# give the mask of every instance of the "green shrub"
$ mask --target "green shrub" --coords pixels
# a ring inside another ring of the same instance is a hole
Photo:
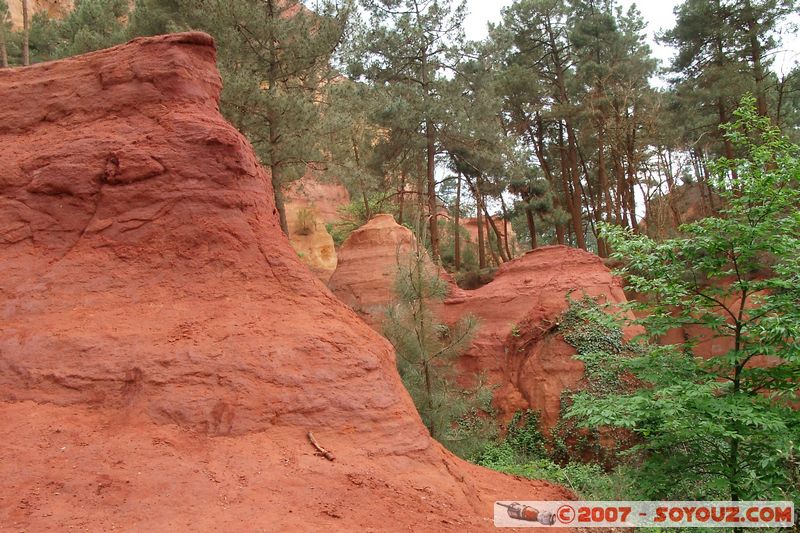
[[[309,235],[313,233],[316,228],[316,215],[313,208],[307,207],[299,209],[297,216],[297,224],[296,233],[300,235]]]

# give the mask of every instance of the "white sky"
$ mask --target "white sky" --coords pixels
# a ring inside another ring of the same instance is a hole
[[[657,45],[654,38],[656,33],[674,26],[675,20],[673,9],[682,2],[678,0],[640,0],[636,2],[632,0],[620,0],[623,10],[627,10],[630,5],[635,3],[647,24],[647,31],[654,56],[662,61],[665,67],[672,54],[671,48]],[[487,22],[500,22],[501,9],[512,4],[512,0],[466,0],[470,12],[465,25],[465,31],[469,39],[479,40],[487,36]],[[774,68],[779,72],[787,70],[800,59],[800,38],[796,37],[792,40],[784,39],[782,47],[784,51],[775,61]],[[796,14],[793,18],[795,24],[800,22],[800,15]]]

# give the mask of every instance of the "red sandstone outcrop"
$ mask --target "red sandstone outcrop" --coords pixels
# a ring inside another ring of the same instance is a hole
[[[339,208],[349,203],[349,195],[346,188],[339,183],[321,181],[316,177],[313,168],[309,168],[305,176],[292,184],[286,194],[285,204],[290,243],[301,259],[323,283],[327,283],[337,266],[337,254],[332,236],[328,233],[326,225],[340,221]]]
[[[0,525],[16,530],[269,530],[276,531],[398,530],[489,531],[494,499],[557,499],[570,496],[563,490],[544,483],[524,481],[475,467],[455,458],[430,439],[398,377],[392,347],[335,298],[302,265],[279,230],[268,178],[246,141],[218,112],[220,84],[211,37],[191,33],[145,39],[75,58],[0,73],[0,136],[0,256]],[[333,463],[314,454],[307,432],[335,455]]]
[[[489,384],[500,386],[495,393],[495,403],[503,417],[510,416],[515,410],[529,408],[541,410],[544,427],[551,427],[559,418],[561,392],[579,384],[583,377],[583,363],[573,358],[575,350],[554,330],[559,318],[567,308],[569,295],[576,299],[586,295],[611,303],[625,303],[626,298],[619,282],[596,255],[563,246],[550,246],[537,249],[501,266],[492,282],[474,291],[465,291],[452,284],[450,297],[434,309],[445,322],[453,323],[469,313],[479,318],[479,328],[471,347],[460,359],[461,375],[466,385],[479,374],[485,374]],[[390,215],[380,215],[352,234],[341,248],[339,266],[328,284],[336,296],[364,316],[371,325],[379,330],[386,306],[392,301],[398,254],[411,249],[414,241],[413,232],[396,224]]]
[[[341,220],[339,209],[350,202],[350,197],[348,191],[341,183],[334,181],[325,181],[317,176],[313,168],[309,168],[308,172],[300,179],[292,183],[285,195],[286,197],[285,204],[313,208],[321,224],[333,223]]]
[[[466,297],[458,301],[445,302],[444,317],[450,323],[467,314],[479,317],[480,327],[471,347],[460,359],[462,374],[466,376],[485,373],[489,383],[501,385],[495,393],[495,403],[502,415],[509,416],[514,410],[530,408],[541,411],[543,425],[550,428],[559,418],[561,392],[579,384],[583,377],[583,363],[573,358],[575,351],[556,331],[559,318],[568,306],[568,297],[581,298],[584,294],[608,303],[621,303],[627,300],[619,282],[597,256],[578,249],[561,246],[548,246],[537,249],[501,266],[492,282],[474,291],[466,291]]]
[[[386,308],[394,298],[394,288],[399,266],[416,247],[416,238],[411,230],[396,223],[391,214],[380,214],[375,216],[366,224],[350,234],[338,251],[338,266],[327,284],[331,291],[343,302],[349,306],[377,330],[380,331]]]
[[[29,0],[29,16],[39,12],[45,12],[50,18],[64,18],[73,8],[74,4],[74,0]],[[22,0],[7,0],[13,28],[18,29],[23,27]]]

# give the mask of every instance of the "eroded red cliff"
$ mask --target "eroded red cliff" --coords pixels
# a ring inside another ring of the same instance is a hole
[[[466,297],[456,301],[446,302],[444,316],[450,322],[466,314],[474,315],[480,319],[480,328],[471,347],[460,359],[462,375],[469,376],[485,373],[491,383],[501,386],[495,393],[495,403],[503,415],[508,416],[516,410],[531,408],[541,411],[543,425],[550,428],[560,416],[561,393],[578,385],[583,378],[583,364],[574,358],[575,350],[564,341],[557,329],[559,319],[569,304],[569,298],[578,299],[586,295],[605,303],[618,304],[626,301],[621,285],[598,256],[578,249],[561,246],[545,246],[537,249],[501,266],[492,282],[474,291],[466,291]]]
[[[300,262],[279,230],[268,177],[245,140],[218,112],[220,84],[211,37],[192,33],[145,39],[76,58],[0,73],[0,158],[3,162],[0,184],[0,523],[19,530],[84,529],[193,530],[489,530],[494,499],[556,499],[568,496],[563,490],[486,471],[454,458],[428,437],[397,375],[392,347],[328,292]],[[316,455],[306,436],[309,431],[336,456],[333,463]]]
[[[502,265],[492,282],[476,290],[465,292],[452,283],[449,297],[434,309],[446,323],[454,323],[467,314],[479,318],[479,326],[471,347],[459,360],[460,374],[465,385],[470,385],[480,375],[487,377],[489,384],[498,386],[493,397],[502,417],[509,418],[515,411],[529,408],[541,411],[543,426],[550,428],[559,419],[562,392],[578,385],[583,378],[583,364],[574,358],[575,350],[565,342],[557,329],[557,322],[567,308],[570,297],[578,299],[585,295],[613,304],[626,302],[626,298],[619,282],[597,255],[564,246],[541,247]],[[385,309],[394,298],[393,287],[399,258],[414,245],[414,237],[411,231],[397,224],[390,215],[380,215],[352,234],[341,248],[339,266],[328,284],[335,295],[362,315],[376,330],[380,331]]]

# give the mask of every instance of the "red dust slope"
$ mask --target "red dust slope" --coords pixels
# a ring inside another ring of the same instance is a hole
[[[490,531],[493,499],[556,499],[570,496],[561,488],[500,475],[457,460],[429,438],[399,380],[390,346],[334,297],[301,264],[279,231],[268,178],[246,141],[218,113],[220,84],[211,37],[193,33],[145,39],[80,57],[0,73],[0,161],[0,525],[3,530],[259,530]],[[336,457],[333,463],[315,454],[306,434],[310,431]]]

